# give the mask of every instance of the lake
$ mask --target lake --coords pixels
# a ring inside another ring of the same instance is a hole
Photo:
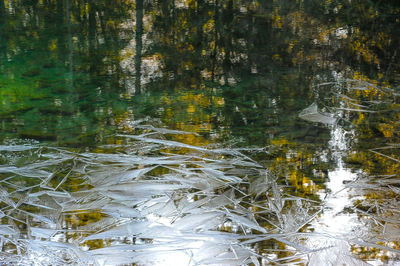
[[[400,5],[395,1],[301,0],[293,1],[173,0],[158,1],[128,0],[0,0],[0,264],[11,265],[349,265],[400,265],[400,74]]]

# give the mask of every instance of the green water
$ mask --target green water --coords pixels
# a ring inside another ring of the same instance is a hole
[[[293,138],[312,127],[297,120],[297,113],[318,98],[329,97],[329,91],[314,92],[311,86],[332,80],[332,72],[338,72],[351,79],[356,73],[379,83],[388,82],[392,88],[397,86],[398,8],[392,4],[376,4],[336,2],[307,3],[255,2],[251,4],[236,2],[188,2],[186,7],[174,6],[173,2],[147,3],[142,14],[135,12],[135,3],[127,1],[110,2],[42,1],[17,2],[9,1],[2,6],[1,43],[1,96],[2,138],[28,138],[80,146],[94,146],[105,134],[114,132],[123,120],[148,116],[160,118],[166,126],[174,128],[188,126],[207,135],[212,134],[222,140],[239,137],[246,143],[265,145],[270,138],[282,136]],[[136,30],[135,21],[141,16],[143,30]]]
[[[170,1],[48,0],[12,1],[0,0],[0,141],[6,145],[38,141],[42,145],[72,149],[77,152],[121,152],[104,149],[104,145],[124,143],[117,134],[136,134],[135,121],[142,120],[157,127],[194,132],[198,134],[167,135],[166,139],[197,146],[218,146],[234,148],[260,148],[263,152],[248,152],[249,156],[279,176],[278,182],[289,194],[320,202],[335,189],[328,182],[343,170],[347,176],[340,183],[355,181],[353,175],[391,178],[398,180],[400,123],[399,87],[400,81],[400,5],[395,1],[231,1]],[[390,199],[398,204],[398,181],[386,185],[393,190],[377,193],[373,188],[359,193],[375,203],[354,200],[353,207],[386,218],[368,229],[372,231],[386,225],[398,234],[400,224],[397,210],[373,211],[373,204]],[[334,125],[302,119],[298,114],[315,102],[321,111],[333,114],[338,119]],[[398,259],[399,254],[379,255],[379,247],[358,248],[352,245],[354,255],[366,261],[388,261],[389,257]],[[371,240],[374,244],[383,242],[395,250],[399,248],[399,239],[384,240],[378,237]],[[3,153],[2,165],[13,165]],[[314,230],[311,222],[301,230]],[[347,206],[340,214],[353,213]]]

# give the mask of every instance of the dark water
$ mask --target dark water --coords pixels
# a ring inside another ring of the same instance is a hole
[[[210,168],[229,173],[230,160],[245,160],[235,166],[240,180],[197,195],[183,183],[179,183],[189,202],[203,201],[232,189],[235,205],[199,206],[193,220],[201,221],[216,211],[225,215],[214,231],[238,232],[225,225],[230,222],[239,227],[239,234],[283,234],[281,236],[239,245],[235,259],[220,258],[204,251],[197,264],[215,263],[231,265],[288,263],[318,265],[362,265],[357,259],[377,265],[399,263],[400,207],[399,194],[400,68],[400,5],[393,1],[160,1],[51,0],[6,1],[0,0],[0,149],[1,179],[0,238],[2,245],[0,260],[23,263],[26,258],[47,257],[54,253],[37,254],[32,245],[37,242],[73,243],[73,247],[60,246],[55,249],[70,249],[77,253],[122,244],[132,245],[155,244],[140,256],[133,248],[123,251],[132,259],[107,261],[95,252],[90,254],[100,263],[135,263],[153,265],[147,256],[158,254],[156,236],[144,234],[145,229],[117,241],[110,234],[84,239],[90,235],[127,222],[118,219],[108,223],[112,211],[86,205],[85,197],[97,201],[105,197],[104,186],[119,182],[90,176],[104,176],[109,170],[114,175],[149,167],[145,180],[157,183],[159,177],[168,178],[164,192],[179,206],[176,189],[171,187],[170,171],[189,179],[193,174],[179,172],[182,166],[198,175],[219,178],[218,173],[210,174]],[[115,188],[107,204],[119,204],[143,214],[147,206],[125,198],[127,191]],[[57,214],[47,212],[25,198],[45,190],[68,194],[69,202],[58,194],[45,193],[45,206],[57,208]],[[187,157],[197,155],[205,170],[195,170]],[[150,202],[162,194],[141,194],[136,184],[131,190]],[[150,161],[174,153],[176,164]],[[239,220],[228,211],[236,208],[236,214],[252,219],[252,224]],[[55,230],[51,235],[32,232],[31,227]],[[254,252],[240,261],[239,247]],[[148,216],[128,216],[131,221],[149,221]],[[78,263],[72,259],[63,261],[42,261],[51,264]],[[130,158],[144,156],[145,160],[128,162],[124,155]],[[211,149],[229,148],[231,152],[203,151]],[[193,223],[194,232],[209,232]],[[154,211],[153,215],[166,218],[169,214]],[[171,254],[184,248],[168,246]],[[159,265],[172,263],[167,256]],[[181,264],[196,265],[196,259]],[[115,197],[115,191],[122,192],[123,198]],[[30,244],[21,244],[25,238],[32,240]],[[249,209],[251,213],[241,213],[240,208]],[[170,242],[183,240],[175,235]],[[41,214],[42,219],[25,213]],[[221,236],[212,243],[223,243]],[[255,205],[269,206],[265,211]],[[112,231],[121,238],[121,230]],[[98,193],[86,195],[88,189]],[[43,217],[52,218],[51,225]],[[267,182],[260,175],[268,175]]]

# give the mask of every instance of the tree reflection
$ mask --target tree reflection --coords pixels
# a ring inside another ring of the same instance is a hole
[[[95,121],[104,121],[104,119],[92,115],[93,104],[106,109],[114,107],[115,95],[121,88],[120,82],[123,78],[120,68],[118,57],[119,51],[130,38],[131,32],[119,28],[120,24],[131,16],[130,2],[116,1],[105,10],[105,3],[89,1],[58,1],[43,2],[29,1],[22,4],[12,1],[8,1],[8,11],[13,15],[1,17],[5,21],[0,30],[8,37],[0,39],[4,54],[1,65],[7,70],[1,76],[6,90],[2,92],[3,116],[7,119],[21,121],[16,125],[12,123],[3,124],[3,130],[11,135],[17,133],[20,137],[75,142],[71,136],[84,138],[88,135],[101,135],[102,124]]]
[[[135,7],[136,15],[136,28],[135,39],[136,43],[135,58],[135,92],[140,94],[141,90],[141,76],[142,50],[142,46],[143,24],[143,0],[139,0],[137,1],[136,2],[136,9]]]
[[[231,0],[199,1],[108,1],[47,0],[43,1],[0,1],[0,87],[0,110],[2,138],[25,138],[57,142],[62,145],[92,148],[104,153],[99,144],[120,144],[118,137],[105,137],[114,133],[136,133],[135,121],[146,116],[160,119],[161,126],[195,133],[167,136],[166,140],[204,147],[213,143],[223,143],[237,148],[255,146],[269,151],[251,154],[273,173],[281,191],[271,189],[256,196],[268,204],[270,198],[285,197],[278,193],[307,199],[317,205],[323,200],[320,193],[328,193],[327,179],[361,170],[363,174],[389,178],[387,185],[373,178],[360,185],[351,183],[363,199],[350,209],[365,220],[379,213],[376,225],[366,222],[370,227],[383,233],[378,236],[387,237],[386,229],[397,233],[396,213],[385,199],[398,197],[397,184],[390,178],[397,174],[399,156],[398,149],[399,123],[397,87],[399,83],[399,19],[400,7],[396,2],[368,1],[235,1]],[[345,167],[339,171],[333,150],[326,145],[332,138],[333,128],[299,119],[298,113],[315,102],[321,108],[334,115],[342,128],[355,133],[342,155]],[[275,213],[257,213],[256,217],[262,226],[279,231],[294,229],[306,233],[314,229],[308,220],[296,220],[290,211],[281,213],[284,207],[301,212],[302,207],[288,202]],[[77,214],[66,218],[68,226],[81,226],[101,220],[100,214]],[[379,247],[363,248],[363,243],[353,245],[353,251],[365,259],[378,257]],[[260,245],[264,251],[284,249],[284,242],[269,240]],[[93,248],[105,244],[99,241],[91,244]],[[165,148],[160,153],[173,153],[173,149]],[[398,240],[383,238],[394,245]],[[269,187],[264,181],[251,180]],[[168,172],[154,172],[161,177]],[[189,150],[183,149],[179,153],[185,155]],[[287,250],[277,256],[288,256]],[[370,238],[371,243],[379,243],[376,239]]]

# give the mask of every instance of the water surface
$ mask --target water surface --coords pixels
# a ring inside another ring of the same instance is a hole
[[[366,262],[375,265],[399,263],[399,117],[399,19],[400,7],[397,3],[354,1],[151,1],[76,1],[72,0],[2,1],[0,5],[0,183],[0,240],[2,246],[0,261],[11,264],[41,263],[45,265],[79,264],[200,265],[210,264],[241,265],[309,264],[314,265],[361,265]]]

